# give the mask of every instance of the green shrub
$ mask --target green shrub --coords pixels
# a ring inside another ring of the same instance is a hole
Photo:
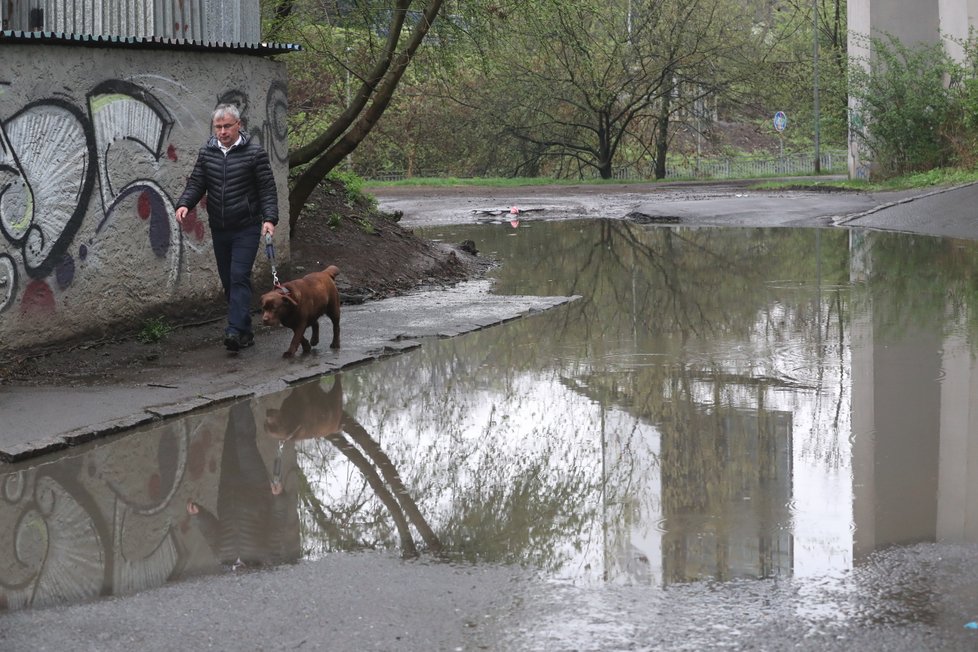
[[[871,39],[872,57],[867,68],[853,65],[851,93],[857,104],[860,116],[866,122],[858,135],[882,173],[889,176],[930,169],[948,164],[952,159],[953,150],[947,137],[951,133],[950,126],[959,122],[956,118],[960,113],[959,95],[948,81],[963,76],[940,43],[909,48],[892,36]]]

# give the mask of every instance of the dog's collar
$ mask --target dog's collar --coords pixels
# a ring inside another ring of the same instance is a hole
[[[288,288],[281,284],[275,284],[275,286],[274,286],[276,290],[283,294],[290,294],[290,290]]]

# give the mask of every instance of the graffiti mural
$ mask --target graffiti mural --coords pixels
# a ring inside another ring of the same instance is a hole
[[[284,164],[288,162],[287,131],[288,126],[287,119],[287,88],[285,84],[280,82],[274,82],[271,87],[267,96],[266,107],[266,122],[263,128],[263,141],[270,157]]]
[[[57,99],[33,103],[0,125],[0,228],[5,238],[17,251],[26,273],[33,278],[45,278],[60,263],[84,216],[86,208],[81,198],[90,195],[94,180],[92,165],[95,157],[94,145],[86,132],[84,115],[76,108]]]
[[[184,105],[186,89],[180,82],[153,75],[131,80],[109,79],[95,83],[80,102],[68,90],[26,104],[12,115],[0,117],[0,319],[56,313],[78,280],[85,277],[89,293],[105,281],[89,282],[120,267],[141,270],[143,278],[137,282],[172,296],[181,283],[181,270],[188,269],[187,256],[208,255],[206,220],[195,209],[181,227],[174,219],[174,202],[198,147],[208,135],[207,107],[190,118]],[[287,161],[286,84],[276,81],[271,84],[252,129],[278,164]],[[234,88],[214,98],[237,103],[246,119],[250,100],[247,91]],[[176,139],[191,142],[182,161]],[[206,211],[206,200],[198,209]]]
[[[112,80],[96,86],[87,97],[87,113],[61,98],[38,100],[0,124],[0,231],[10,249],[0,253],[0,313],[12,306],[19,293],[22,312],[51,311],[55,308],[52,284],[63,291],[73,283],[80,264],[92,253],[94,242],[75,242],[85,216],[91,212],[100,216],[96,234],[112,219],[125,199],[135,198],[138,214],[146,223],[147,247],[162,266],[170,286],[177,284],[181,249],[179,232],[174,226],[172,201],[156,180],[172,122],[164,105],[146,90],[124,81]],[[99,205],[91,206],[96,182],[99,186]],[[18,270],[22,269],[29,280],[21,279]]]
[[[287,137],[287,87],[284,82],[272,82],[266,97],[265,120],[260,123],[249,122],[249,97],[243,90],[230,90],[217,97],[217,104],[233,104],[237,106],[242,116],[242,123],[249,134],[265,148],[271,160],[286,164],[288,160]]]
[[[180,257],[180,231],[173,216],[173,202],[160,185],[150,178],[140,178],[136,162],[143,158],[153,172],[165,156],[164,147],[173,122],[163,104],[143,88],[128,82],[114,80],[102,83],[89,94],[88,103],[93,126],[96,149],[99,153],[98,169],[103,217],[98,230],[111,220],[123,200],[136,195],[138,216],[147,224],[147,245],[162,264],[171,287],[178,280]]]

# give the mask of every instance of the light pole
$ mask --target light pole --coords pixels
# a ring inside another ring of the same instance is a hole
[[[352,48],[347,46],[346,51],[346,59],[345,63],[346,73],[345,87],[346,101],[346,110],[350,108],[351,94],[350,55]],[[347,168],[352,172],[353,170],[352,152],[346,155]]]
[[[816,175],[820,174],[820,119],[819,96],[819,58],[818,35],[818,0],[813,0],[813,90],[814,136],[814,172]]]

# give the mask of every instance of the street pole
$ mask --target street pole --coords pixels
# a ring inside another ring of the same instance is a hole
[[[350,55],[352,48],[348,47],[346,49],[346,78],[345,83],[346,105],[346,109],[350,108],[351,96],[351,92]],[[352,152],[346,155],[346,162],[348,170],[353,171]]]
[[[627,22],[627,28],[628,42],[631,43],[632,33],[632,4],[631,0],[628,0],[627,13],[626,24]]]
[[[813,83],[814,93],[813,102],[814,124],[814,171],[816,175],[820,174],[820,119],[819,96],[819,59],[818,36],[818,0],[813,0]]]

